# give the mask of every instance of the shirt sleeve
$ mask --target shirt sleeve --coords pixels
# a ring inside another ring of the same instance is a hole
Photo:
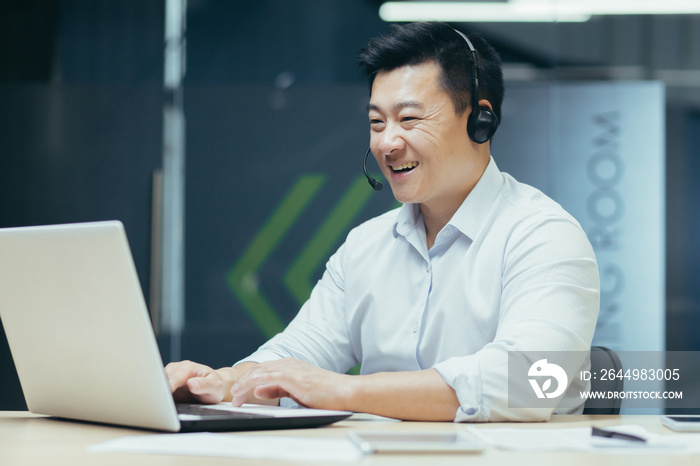
[[[357,364],[357,359],[354,354],[345,319],[344,276],[343,269],[344,255],[347,247],[347,241],[329,260],[322,278],[313,289],[310,297],[284,331],[276,335],[250,356],[238,362],[256,362],[260,363],[290,357],[313,364],[323,369],[344,373]]]
[[[455,422],[518,421],[540,421],[549,419],[555,408],[509,408],[508,377],[508,351],[576,351],[583,356],[576,363],[582,370],[588,363],[587,355],[592,339],[599,308],[599,275],[594,253],[585,234],[577,224],[564,218],[552,217],[524,225],[509,238],[503,258],[502,273],[502,293],[496,335],[492,341],[475,354],[450,358],[433,366],[456,392],[461,405],[455,416]],[[521,393],[531,392],[531,388],[525,379]],[[517,397],[519,393],[511,393],[511,397]]]

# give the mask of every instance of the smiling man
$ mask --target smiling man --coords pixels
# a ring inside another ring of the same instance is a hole
[[[166,366],[174,397],[180,401],[273,402],[288,398],[304,406],[367,412],[401,419],[461,421],[547,420],[555,408],[510,408],[508,399],[508,351],[588,351],[600,306],[598,272],[593,250],[579,224],[557,204],[538,191],[499,171],[490,153],[490,139],[499,123],[503,84],[499,55],[478,35],[464,36],[443,23],[417,23],[394,27],[390,33],[372,40],[359,56],[370,82],[369,120],[371,150],[402,207],[371,220],[352,230],[339,250],[330,258],[323,277],[288,328],[235,366],[217,369],[187,361]],[[361,375],[346,375],[348,370],[360,362]],[[569,392],[585,388],[573,382]],[[580,405],[561,412],[581,412]]]

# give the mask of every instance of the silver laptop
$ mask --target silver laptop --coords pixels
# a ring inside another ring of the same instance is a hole
[[[123,225],[118,221],[78,224],[0,229],[0,314],[28,407],[34,413],[73,419],[166,431],[239,430],[296,428],[325,425],[349,417],[350,412],[262,407],[231,408],[223,405],[207,407],[186,405],[187,414],[179,414],[172,398]],[[201,408],[208,412],[192,411]]]

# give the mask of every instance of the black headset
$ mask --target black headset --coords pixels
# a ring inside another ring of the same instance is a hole
[[[472,110],[468,118],[467,128],[467,132],[471,140],[479,144],[483,144],[492,138],[499,125],[499,120],[495,112],[488,107],[478,105],[479,97],[478,71],[476,50],[466,35],[459,31],[455,30],[466,42],[471,52],[474,75],[474,80],[472,81],[471,98]]]

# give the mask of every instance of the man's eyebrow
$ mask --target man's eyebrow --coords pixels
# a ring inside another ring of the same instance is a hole
[[[416,108],[421,109],[425,106],[420,102],[411,100],[406,100],[408,101],[403,101],[398,103],[393,106],[394,110],[400,110],[404,108]],[[367,104],[367,110],[368,112],[372,110],[377,111],[381,111],[379,107],[371,103]]]

